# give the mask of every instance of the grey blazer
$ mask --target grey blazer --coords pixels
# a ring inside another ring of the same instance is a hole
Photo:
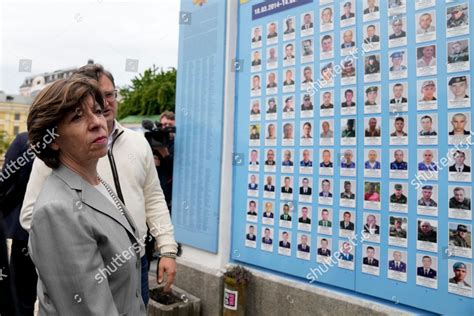
[[[131,225],[109,199],[75,173],[64,166],[59,166],[48,178],[35,204],[29,241],[30,253],[39,275],[38,294],[40,305],[39,315],[145,315],[146,311],[141,295],[141,262],[139,254],[140,244],[134,230],[133,219]]]

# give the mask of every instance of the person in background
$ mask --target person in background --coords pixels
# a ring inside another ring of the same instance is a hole
[[[28,252],[28,233],[21,227],[19,219],[21,209],[35,154],[29,149],[28,138],[28,133],[24,132],[17,135],[9,147],[6,153],[2,171],[2,181],[0,181],[0,208],[5,220],[6,238],[12,239],[10,262],[10,281],[14,285],[18,306],[18,311],[20,315],[33,315],[36,298],[37,274]],[[11,168],[11,166],[19,165],[18,170]],[[10,169],[15,172],[9,172]]]

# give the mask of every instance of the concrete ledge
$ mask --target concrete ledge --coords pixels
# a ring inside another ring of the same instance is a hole
[[[247,315],[271,316],[296,315],[300,316],[307,315],[402,315],[411,315],[405,311],[367,300],[362,299],[327,289],[278,276],[255,269],[250,269],[254,276],[254,282],[249,286],[247,294]],[[201,299],[201,315],[221,315],[223,306],[223,281],[221,276],[224,270],[214,270],[201,265],[178,258],[178,271],[175,282],[178,287]],[[155,273],[150,270],[150,277],[155,278]],[[151,267],[156,268],[156,263]]]

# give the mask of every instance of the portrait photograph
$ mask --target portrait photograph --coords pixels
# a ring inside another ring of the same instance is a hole
[[[436,13],[433,9],[433,11],[422,12],[415,15],[416,27],[416,42],[418,43],[436,40]]]
[[[284,70],[284,74],[283,89],[282,87],[283,93],[290,93],[295,91],[295,69],[293,68],[288,68]]]
[[[331,90],[320,91],[320,115],[321,117],[328,116],[334,116],[334,92],[335,91]]]
[[[325,119],[321,122],[320,133],[320,146],[330,146],[334,144],[334,120],[332,119]]]
[[[313,97],[309,94],[301,94],[301,104],[300,102],[301,117],[304,118],[313,117],[314,115],[314,110]]]
[[[417,110],[435,110],[438,108],[437,99],[438,101],[437,88],[437,79],[435,78],[425,80],[417,80]]]
[[[308,12],[304,12],[301,16],[301,37],[313,35],[314,29],[314,13],[315,12],[312,11]]]
[[[404,148],[391,148],[390,151],[390,178],[401,179],[408,179],[408,150]]]
[[[283,20],[283,37],[284,41],[293,40],[295,37],[295,16],[289,16]]]
[[[417,171],[419,179],[436,180],[438,179],[439,166],[438,165],[438,152],[437,148],[426,148],[422,149],[417,149]]]
[[[349,241],[343,240],[339,240],[339,245],[338,249],[339,253],[338,262],[338,267],[343,269],[354,270],[354,265],[355,247]]]
[[[312,215],[312,206],[310,205],[301,205],[300,203],[299,207],[298,216],[298,230],[309,231],[310,233],[311,229],[311,224],[313,216]]]
[[[266,43],[268,45],[272,45],[278,43],[278,23],[277,21],[273,21],[267,24]]]
[[[273,237],[274,239],[273,232],[274,234],[273,228],[269,227],[262,227],[261,232],[262,232],[261,243],[261,250],[269,252],[273,252]]]
[[[417,145],[438,145],[438,113],[425,113],[423,114],[418,114],[417,117],[418,124],[417,125]]]
[[[264,184],[263,186],[264,198],[271,199],[275,199],[276,187],[276,176],[272,174],[265,174],[264,177]]]
[[[294,146],[294,123],[292,122],[284,122],[282,128],[282,145],[285,146]]]
[[[320,53],[320,60],[329,59],[334,58],[334,37],[332,33],[328,34],[325,34],[320,36],[320,48],[321,46]]]
[[[363,214],[363,230],[362,234],[363,234],[364,241],[368,241],[378,243],[380,243],[380,214],[365,212]]]
[[[448,154],[449,165],[448,170],[448,181],[461,182],[465,182],[472,183],[472,174],[471,170],[472,162],[472,149],[460,149],[458,150],[450,150]]]
[[[261,110],[260,99],[252,99],[250,102],[250,121],[260,121],[261,119]]]
[[[271,47],[267,47],[266,54],[266,70],[275,69],[278,67],[278,48],[277,46],[273,46]]]
[[[382,121],[381,117],[365,117],[364,120],[364,144],[367,145],[381,145],[381,121]]]
[[[425,287],[434,289],[438,289],[438,260],[437,256],[434,256],[425,254],[417,253],[416,256],[416,263],[417,269],[416,284]]]
[[[438,216],[438,184],[423,184],[417,191],[417,214],[421,215]]]
[[[343,149],[345,150],[341,150],[340,171],[341,176],[351,176],[355,177],[356,175],[356,156],[354,153],[357,151],[354,149]]]
[[[381,208],[381,183],[379,182],[369,181],[365,181],[364,184],[364,208],[374,210],[380,210]]]
[[[397,50],[389,52],[389,78],[390,80],[403,79],[408,77],[408,70],[406,56],[406,50],[402,50],[398,49]]]
[[[398,116],[394,116],[390,117],[390,145],[407,145],[408,143],[408,116],[406,115],[402,115]]]
[[[324,260],[329,260],[329,256],[330,258],[332,254],[332,238],[324,237],[318,237],[317,244],[317,262],[322,263],[326,261]]]
[[[286,230],[280,231],[278,245],[278,254],[288,256],[292,255],[291,254],[291,231]]]
[[[249,145],[252,146],[259,146],[260,144],[260,124],[251,124],[249,127]]]
[[[334,78],[335,76],[333,68],[333,64],[334,63],[331,62],[327,63],[321,63],[320,68],[320,81],[319,83],[322,88],[326,88],[333,87],[334,85]]]
[[[367,0],[363,1],[363,21],[365,22],[379,19],[380,17],[380,1],[378,0]]]
[[[345,27],[356,24],[355,23],[356,13],[356,1],[354,0],[348,0],[350,1],[345,0],[345,1],[340,2],[340,13],[341,11],[340,24],[341,28]]]
[[[406,20],[406,16],[394,16],[388,20],[388,28],[389,48],[392,48],[407,45]]]
[[[389,211],[393,212],[408,213],[408,184],[403,182],[390,182],[389,187],[390,191],[389,200]]]
[[[453,72],[468,71],[470,70],[469,55],[469,39],[462,39],[458,40],[447,42],[447,72]]]
[[[380,23],[376,22],[378,23],[372,23],[366,26],[364,26],[364,38],[363,47],[365,52],[375,51],[380,50]]]
[[[354,87],[350,87],[352,88],[347,88],[341,89],[341,115],[354,115],[357,113],[356,110],[356,88]]]
[[[469,139],[471,139],[471,112],[448,112],[448,144],[458,145],[461,144],[467,144]]]
[[[446,10],[446,37],[452,37],[462,35],[469,34],[469,8],[468,1],[464,3],[447,7]]]
[[[408,218],[403,216],[399,216],[391,215],[389,218],[389,245],[394,246],[403,247],[407,247],[408,243]]]
[[[248,167],[249,171],[251,171],[258,172],[259,170],[260,165],[259,158],[259,150],[255,148],[250,148],[249,151],[249,160]]]
[[[280,199],[284,201],[287,200],[293,200],[294,184],[293,180],[293,176],[288,175],[284,175],[280,177],[281,185],[280,192]]]
[[[380,58],[380,54],[373,54],[371,55],[366,55],[364,58],[364,82],[369,82],[380,81],[381,79]]]
[[[295,64],[295,58],[296,54],[295,50],[295,46],[294,42],[289,42],[291,43],[286,43],[283,48],[283,66],[285,67],[290,66],[294,66]]]
[[[355,59],[348,58],[348,56],[346,56],[342,65],[341,78],[341,82],[340,80],[341,85],[349,85],[356,84],[356,73],[357,75],[356,68],[356,64],[357,64]]]
[[[364,103],[364,114],[368,114],[381,113],[381,109],[382,107],[381,105],[380,86],[374,85],[370,86],[366,86],[365,88]]]
[[[349,55],[355,51],[356,47],[356,41],[355,43],[356,37],[356,29],[354,28],[349,28],[351,29],[346,29],[341,31],[340,37],[341,49],[341,56],[344,56]]]
[[[438,221],[431,219],[417,219],[417,236],[416,249],[421,250],[428,251],[438,253]]]
[[[448,185],[448,217],[453,218],[467,220],[472,220],[472,208],[471,204],[472,198],[472,190],[470,186],[452,185]]]
[[[272,71],[268,73],[267,72],[266,81],[266,94],[268,95],[277,94],[278,92],[278,87],[279,85],[278,80],[278,76],[276,71]]]
[[[252,28],[251,33],[251,47],[254,48],[258,48],[262,46],[262,26],[256,26]]]
[[[343,146],[356,145],[357,140],[356,135],[356,119],[352,118],[342,118],[341,121],[341,145]]]
[[[248,176],[248,188],[247,195],[249,196],[258,197],[259,193],[259,183],[258,178],[259,180],[259,175],[255,173],[250,173]]]
[[[324,32],[331,31],[334,29],[334,10],[333,6],[328,6],[326,7],[322,7],[320,10],[320,33]]]
[[[306,176],[302,176],[301,178],[300,176],[299,187],[299,201],[302,202],[307,203],[311,203],[312,201],[312,197],[313,191],[312,193],[313,188],[313,184],[312,177]]]
[[[261,84],[261,75],[256,74],[251,77],[250,86],[251,91],[251,95],[252,97],[261,96],[261,89],[262,91]]]
[[[417,66],[416,70],[417,76],[422,76],[437,75],[437,49],[436,45],[432,44],[425,46],[417,47],[417,57],[416,66]]]
[[[342,179],[339,181],[340,185],[340,206],[343,207],[348,207],[355,208],[356,206],[356,184],[355,180],[347,179]]]
[[[266,120],[276,120],[278,116],[278,106],[277,102],[278,102],[277,98],[272,96],[265,99],[266,103],[265,116]]]
[[[381,158],[381,149],[371,148],[370,149],[366,148],[364,150],[364,155],[365,159],[364,164],[364,177],[379,178],[381,177],[381,171],[382,167]]]
[[[283,173],[293,173],[294,171],[294,163],[295,165],[294,158],[294,149],[290,148],[286,148],[282,150],[282,154],[281,171]]]
[[[306,63],[313,62],[314,60],[314,55],[313,40],[310,38],[304,38],[301,42],[301,63]]]
[[[455,259],[448,259],[448,292],[458,295],[467,297],[471,298],[473,293],[472,288],[472,262],[466,262]]]
[[[303,146],[312,146],[313,144],[313,121],[303,121],[299,124],[301,124],[300,131],[300,145]]]
[[[246,220],[250,222],[257,222],[258,218],[258,200],[256,199],[248,199],[247,202],[247,207]]]
[[[317,230],[318,234],[321,234],[332,235],[333,221],[333,209],[328,207],[322,207],[318,208],[318,226]]]
[[[295,96],[293,95],[284,95],[282,99],[283,103],[282,115],[283,119],[294,119],[295,117]]]
[[[448,108],[467,108],[471,106],[470,97],[471,93],[470,92],[470,75],[457,75],[456,76],[448,77],[448,85],[447,89],[448,93]]]
[[[318,202],[319,204],[328,205],[333,205],[333,179],[324,178],[320,179],[318,197]]]
[[[333,175],[334,173],[334,150],[329,148],[320,148],[319,153],[320,151],[320,155],[319,172],[322,175]]]
[[[394,249],[388,249],[388,265],[387,277],[394,280],[398,281],[407,282],[407,273],[408,267],[407,256],[407,252],[402,250]]]
[[[388,8],[388,12],[389,16],[394,16],[406,13],[406,9],[407,1],[409,0],[388,0],[387,2]]]
[[[256,242],[258,237],[257,234],[255,225],[251,224],[247,224],[246,227],[246,233],[245,246],[248,247],[252,248],[256,248]]]
[[[396,82],[390,83],[389,90],[389,108],[391,113],[406,112],[408,111],[408,91],[407,82]]]
[[[264,201],[264,208],[262,214],[262,223],[268,225],[274,225],[275,211],[274,206],[274,202],[272,201]]]
[[[251,53],[251,72],[258,72],[262,71],[262,59],[261,50],[256,50]]]
[[[472,259],[472,224],[464,224],[452,222],[449,222],[448,225],[449,248],[448,248],[451,255],[461,257]]]
[[[311,247],[312,243],[311,240],[311,236],[310,234],[302,233],[298,233],[297,236],[298,243],[297,246],[297,258],[305,260],[310,260]]]
[[[339,213],[339,236],[342,237],[349,237],[353,235],[354,235],[356,219],[354,211],[344,210],[340,210]]]
[[[379,246],[371,245],[366,245],[364,246],[364,250],[362,253],[362,273],[365,273],[377,276],[381,275],[380,274],[380,248]]]
[[[301,148],[300,150],[300,154],[299,167],[300,173],[308,174],[312,174],[313,172],[313,150],[309,148]]]
[[[265,151],[264,172],[276,172],[277,158],[277,150],[274,148],[266,148]]]
[[[277,135],[277,123],[275,122],[269,122],[265,124],[265,141],[264,139],[265,146],[276,146]]]

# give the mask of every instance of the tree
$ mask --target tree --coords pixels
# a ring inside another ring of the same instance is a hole
[[[118,118],[121,119],[131,115],[157,115],[167,110],[174,111],[175,106],[176,86],[176,68],[171,68],[166,71],[153,65],[153,67],[146,70],[141,74],[132,79],[132,86],[120,89],[120,93],[122,97],[118,110]]]

